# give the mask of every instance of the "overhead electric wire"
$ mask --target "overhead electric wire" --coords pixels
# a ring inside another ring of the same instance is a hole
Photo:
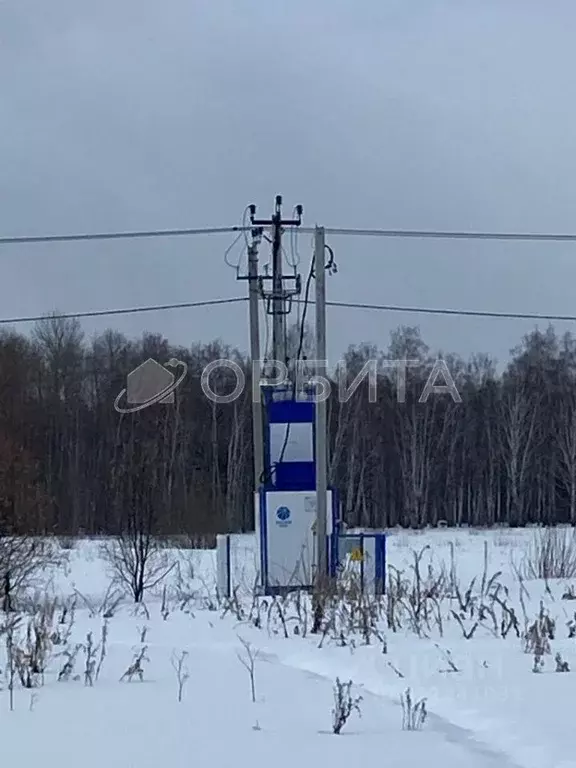
[[[325,303],[328,307],[374,311],[451,316],[462,316],[486,318],[566,322],[576,322],[576,315],[571,315],[473,310],[442,308],[437,308],[338,301],[329,300]],[[185,302],[159,305],[148,305],[139,307],[84,311],[68,313],[57,313],[9,318],[0,318],[0,325],[7,325],[41,321],[53,319],[75,319],[165,311],[223,305],[247,302],[249,297],[232,297],[232,298]],[[308,300],[307,305],[315,306],[315,300]],[[292,299],[298,303],[304,304],[304,300]]]
[[[298,252],[298,229],[295,227],[291,227],[289,231],[290,233],[290,249],[291,259],[286,255],[288,264],[293,268],[296,275],[296,272],[300,263],[300,256]],[[297,218],[297,206],[295,206],[293,210],[293,218]]]
[[[0,237],[0,245],[11,245],[31,243],[72,242],[87,241],[110,240],[155,238],[234,233],[244,231],[244,227],[237,226],[229,227],[193,228],[115,232],[80,233],[76,234],[15,236]]]
[[[404,230],[331,227],[324,227],[326,234],[337,236],[360,236],[409,239],[445,239],[513,241],[568,242],[576,242],[576,233],[536,233],[514,232],[453,231],[445,230]],[[245,224],[246,218],[245,212],[243,226],[141,230],[118,232],[101,232],[46,235],[0,236],[0,245],[9,245],[43,243],[156,238],[249,232],[253,227]],[[314,233],[316,228],[300,227],[299,232]]]
[[[437,315],[466,316],[475,317],[507,319],[538,320],[570,322],[576,322],[576,315],[565,315],[530,313],[522,313],[479,310],[465,310],[445,308],[429,308],[409,306],[376,304],[357,302],[327,301],[326,305],[332,307],[406,313]]]
[[[424,230],[398,230],[324,227],[326,234],[337,236],[361,236],[408,239],[447,239],[470,240],[519,241],[562,242],[576,242],[576,233],[541,233],[462,231]],[[315,228],[300,228],[301,232],[313,233]]]
[[[249,297],[233,297],[235,298],[217,299],[157,305],[150,305],[138,307],[101,310],[84,311],[72,313],[54,313],[45,315],[29,316],[10,318],[0,318],[0,324],[5,325],[9,325],[21,323],[36,322],[54,319],[75,319],[119,315],[124,315],[171,310],[195,308],[247,302]]]
[[[237,234],[237,235],[230,245],[227,248],[224,254],[224,260],[227,266],[235,270],[238,276],[240,270],[240,266],[242,259],[242,253],[240,256],[236,264],[231,263],[228,258],[229,255],[235,246],[245,233],[241,232]]]
[[[269,316],[267,311],[265,299],[262,297],[262,303],[264,311],[265,332],[264,349],[264,361],[266,362],[268,359],[268,353],[270,345],[271,332]]]
[[[374,311],[451,316],[463,316],[484,318],[566,322],[576,322],[576,315],[549,314],[456,309],[446,308],[437,308],[338,301],[329,300],[325,303],[328,307]],[[57,313],[9,318],[0,318],[0,325],[6,325],[17,324],[55,319],[75,319],[165,311],[223,305],[247,302],[249,297],[234,297],[232,298],[185,302],[159,305],[148,305],[139,307],[96,310],[67,313]],[[315,300],[308,300],[307,305],[315,306]],[[304,304],[304,300],[292,299],[296,303]]]
[[[306,326],[306,319],[308,306],[312,303],[310,300],[310,294],[311,284],[315,274],[314,269],[314,257],[312,257],[309,268],[309,272],[306,281],[303,301],[297,300],[298,307],[303,302],[303,311],[300,319],[299,336],[296,358],[297,364],[302,356],[305,338]]]

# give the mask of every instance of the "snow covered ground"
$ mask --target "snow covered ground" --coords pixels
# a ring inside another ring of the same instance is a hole
[[[325,760],[334,768],[363,760],[397,766],[433,765],[508,768],[571,768],[576,766],[576,744],[571,735],[576,668],[576,638],[568,637],[576,603],[563,598],[572,581],[518,580],[535,532],[507,530],[483,532],[464,531],[392,532],[389,541],[390,574],[405,586],[392,593],[367,646],[362,632],[324,637],[310,635],[295,602],[255,603],[249,593],[254,574],[253,537],[237,537],[235,571],[245,586],[241,599],[226,607],[215,603],[215,552],[168,552],[180,565],[146,597],[145,606],[137,611],[127,600],[109,611],[115,600],[98,542],[81,542],[63,553],[67,564],[42,574],[32,603],[56,599],[47,667],[37,688],[25,689],[16,681],[10,710],[9,665],[3,658],[0,697],[0,741],[4,761],[26,767],[34,765],[147,768],[162,763],[173,768],[208,761],[211,766],[294,766]],[[353,714],[339,737],[332,734],[333,685],[336,677],[354,682],[353,695],[362,695],[361,718]],[[106,654],[94,685],[85,685],[86,648],[78,648],[75,666],[67,681],[58,679],[69,655],[93,633],[93,643],[100,644],[103,624],[107,626]],[[556,622],[540,674],[533,673],[534,654],[525,652],[524,632],[540,614]],[[403,731],[400,697],[410,687],[414,698],[427,698],[428,719],[420,731]],[[248,661],[245,643],[257,654],[254,669],[256,703],[252,701],[250,675],[242,661]],[[142,651],[142,680],[119,680]],[[183,671],[189,674],[179,702],[176,666],[184,651]],[[452,570],[461,588],[459,596],[438,585],[441,574],[447,584]],[[415,591],[414,555],[425,547],[420,566],[421,587]],[[554,658],[557,652],[575,671],[557,674]],[[502,638],[512,611],[522,637],[511,627]],[[14,643],[24,645],[25,616]],[[7,632],[0,637],[2,656],[6,655]]]

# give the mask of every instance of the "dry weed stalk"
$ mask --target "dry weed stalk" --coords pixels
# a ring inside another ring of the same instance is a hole
[[[109,629],[109,623],[107,618],[105,618],[102,625],[101,632],[101,640],[99,646],[100,653],[97,668],[96,666],[95,678],[96,682],[99,679],[103,664],[107,654],[107,644]]]
[[[52,648],[52,626],[55,610],[55,603],[46,602],[42,610],[28,620],[24,636],[12,649],[13,662],[22,687],[31,689],[43,684],[44,680],[44,674]]]
[[[66,660],[58,675],[58,682],[68,682],[72,677],[74,672],[78,654],[82,648],[82,644],[77,644],[71,648],[67,648],[60,654],[66,658]]]
[[[350,679],[348,682],[342,682],[337,678],[334,685],[334,707],[332,711],[332,729],[334,734],[339,735],[347,721],[355,710],[360,718],[361,716],[360,704],[362,700],[361,696],[353,696],[351,691],[353,683]]]
[[[188,651],[182,651],[179,655],[174,652],[172,656],[171,662],[177,678],[178,692],[178,702],[181,703],[183,698],[183,692],[185,685],[189,678],[189,671],[185,664],[188,655]]]
[[[135,652],[134,655],[133,660],[120,679],[120,682],[126,681],[131,683],[136,676],[141,683],[144,679],[144,664],[145,662],[149,663],[149,659],[147,655],[148,647],[145,645]]]
[[[425,697],[415,702],[414,701],[409,687],[401,697],[401,703],[403,712],[402,729],[411,731],[420,730],[423,726],[427,717],[426,701]]]
[[[249,674],[250,681],[251,695],[252,702],[256,703],[255,671],[255,667],[259,654],[258,650],[253,647],[250,642],[238,636],[239,639],[243,647],[244,653],[238,653],[237,656],[241,664],[245,667]]]

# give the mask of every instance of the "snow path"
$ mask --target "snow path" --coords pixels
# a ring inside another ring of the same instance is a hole
[[[377,760],[393,760],[394,768],[415,768],[425,762],[450,768],[515,768],[504,756],[483,750],[462,732],[434,715],[423,732],[402,732],[400,706],[389,699],[363,689],[362,718],[353,716],[340,737],[330,734],[333,678],[295,667],[276,654],[261,651],[256,667],[257,704],[251,703],[249,675],[236,656],[242,650],[236,632],[243,636],[242,628],[198,613],[195,619],[181,615],[144,622],[121,616],[110,623],[110,644],[101,679],[91,689],[80,682],[57,683],[55,670],[32,700],[28,691],[16,690],[14,713],[4,712],[0,720],[0,741],[4,758],[24,766],[44,764],[66,768],[82,764],[83,768],[147,768],[161,764],[176,768],[202,763],[229,768],[239,763],[254,768],[316,764],[321,756],[334,768],[348,768],[365,755]],[[144,682],[120,683],[119,679],[132,659],[132,647],[138,645],[139,629],[145,622],[149,629],[149,659]],[[190,679],[178,704],[176,676],[170,661],[174,650],[188,649]],[[81,616],[82,633],[92,627],[96,633],[97,623]],[[7,708],[7,691],[2,692],[3,708]]]
[[[426,728],[440,734],[446,742],[466,751],[467,766],[472,755],[481,758],[480,765],[490,768],[522,768],[518,764],[511,760],[508,755],[477,740],[474,733],[455,724],[449,720],[434,713],[428,713]],[[380,708],[395,709],[394,719],[398,724],[401,720],[401,704],[388,695],[374,690],[368,685],[357,686],[365,700],[369,698],[378,700]],[[321,679],[326,681],[333,680],[330,676],[306,669],[306,665],[293,666],[289,662],[285,662],[273,654],[265,654],[266,660],[303,672],[309,677]]]
[[[388,654],[383,654],[380,643],[341,648],[329,642],[319,651],[317,638],[281,637],[203,608],[190,617],[176,609],[178,599],[170,601],[173,612],[165,622],[160,617],[161,590],[149,596],[150,619],[135,618],[128,604],[110,622],[109,652],[101,679],[91,691],[78,682],[56,683],[63,659],[53,659],[45,686],[36,691],[30,712],[30,693],[17,687],[15,712],[9,713],[5,674],[0,676],[0,741],[3,756],[14,756],[24,768],[48,757],[48,766],[131,766],[145,768],[160,759],[177,768],[204,756],[212,765],[234,768],[239,757],[241,765],[294,765],[296,760],[326,757],[337,768],[355,758],[382,760],[392,755],[394,768],[439,761],[443,768],[464,764],[484,768],[576,768],[572,732],[573,674],[555,674],[554,653],[559,652],[576,671],[576,646],[565,628],[576,607],[560,597],[576,580],[555,583],[529,582],[528,616],[536,617],[542,600],[556,621],[558,630],[543,674],[532,674],[532,659],[512,632],[505,641],[484,631],[468,642],[454,622],[446,620],[442,636],[420,639],[408,632],[387,633]],[[517,560],[531,532],[489,531],[483,533],[396,535],[390,539],[390,561],[407,569],[413,546],[431,545],[435,558],[447,564],[455,551],[464,582],[483,572],[484,544],[489,545],[490,572],[503,570],[518,617],[522,613],[509,560]],[[38,598],[45,592],[67,598],[77,587],[88,600],[80,599],[78,608],[92,602],[98,609],[111,581],[99,553],[99,542],[82,542],[70,552],[68,566],[42,575]],[[364,697],[362,720],[353,718],[340,738],[330,735],[333,681],[352,679]],[[422,733],[402,732],[399,696],[410,685],[414,698],[428,697],[429,718]],[[193,589],[203,596],[214,578],[214,552],[173,551],[172,556],[182,559],[184,574],[191,563],[197,574]],[[149,660],[144,683],[120,684],[118,680],[131,662],[143,625],[148,626]],[[237,634],[251,642],[261,655],[256,667],[257,703],[251,703],[248,674],[235,656],[241,647]],[[174,649],[189,651],[190,679],[181,704],[176,701],[177,683],[169,658]],[[249,604],[253,553],[248,536],[240,537],[236,561]],[[99,638],[101,622],[79,609],[72,642],[84,642],[88,628]],[[447,651],[457,665],[458,673],[447,674]],[[0,668],[4,671],[3,646],[0,642]],[[83,673],[83,658],[78,659],[77,673]],[[252,730],[257,720],[262,730]]]

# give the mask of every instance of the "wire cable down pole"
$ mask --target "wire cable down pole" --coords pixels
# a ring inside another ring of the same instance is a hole
[[[327,497],[327,404],[325,394],[322,390],[322,385],[318,381],[315,402],[315,412],[316,482],[316,544],[317,578],[321,584],[327,574],[327,516],[328,512]],[[326,377],[326,272],[324,263],[325,257],[325,230],[318,226],[315,231],[314,257],[316,288],[316,370],[319,377]]]

